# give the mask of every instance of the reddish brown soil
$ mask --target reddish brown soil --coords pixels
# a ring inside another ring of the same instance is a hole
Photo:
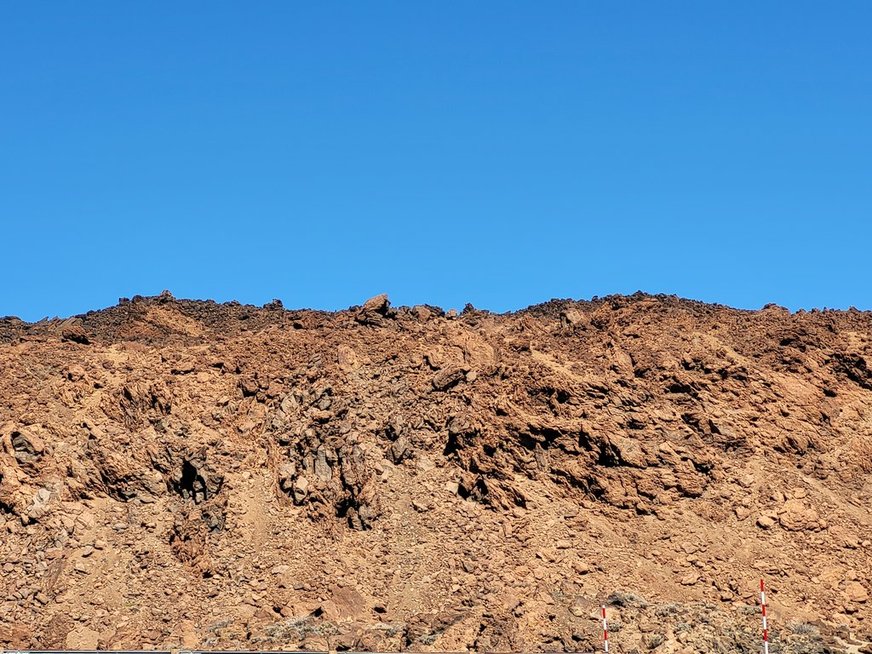
[[[868,651],[872,633],[872,475],[872,313],[825,311],[792,314],[774,305],[753,313],[666,297],[614,297],[588,302],[557,301],[499,316],[469,307],[460,314],[425,306],[393,309],[383,297],[338,314],[180,300],[165,293],[74,318],[29,324],[12,318],[0,321],[0,647],[159,647],[424,650],[590,650],[600,647],[598,606],[609,603],[615,652],[758,651],[760,622],[754,596],[761,576],[769,582],[775,652]]]

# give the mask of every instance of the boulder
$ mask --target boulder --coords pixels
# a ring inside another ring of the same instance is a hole
[[[466,369],[459,366],[452,366],[439,371],[433,377],[431,382],[434,390],[443,391],[448,389],[465,379]]]
[[[560,316],[561,322],[564,327],[575,328],[583,328],[588,326],[590,321],[587,315],[573,308],[569,308],[561,312]]]
[[[356,314],[355,319],[358,323],[373,326],[380,326],[384,324],[385,319],[394,317],[396,312],[390,308],[390,303],[387,294],[380,294],[367,300]]]
[[[800,499],[792,499],[785,502],[782,509],[779,513],[779,522],[782,527],[789,531],[799,531],[813,529],[818,526],[820,518],[819,514],[813,509],[807,506]]]
[[[96,650],[98,646],[98,642],[100,635],[98,632],[86,626],[82,625],[69,632],[65,640],[65,645],[67,649],[74,650]]]
[[[387,311],[390,305],[389,299],[387,294],[383,293],[373,297],[364,302],[362,307],[362,311],[375,312],[384,315]]]
[[[12,432],[10,437],[12,449],[16,460],[21,464],[34,464],[45,451],[45,446],[44,442],[40,436],[36,427],[29,426],[18,429]]]
[[[337,358],[340,369],[346,372],[356,370],[361,367],[361,360],[357,353],[349,346],[345,344],[340,344],[337,349]]]
[[[860,582],[856,581],[852,581],[847,584],[843,593],[846,599],[851,602],[860,603],[865,603],[869,598],[868,592]]]
[[[78,344],[87,345],[91,343],[90,339],[82,325],[73,323],[63,327],[61,333],[61,339],[64,341],[73,342]]]

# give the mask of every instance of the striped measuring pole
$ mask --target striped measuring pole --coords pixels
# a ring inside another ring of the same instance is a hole
[[[609,650],[608,631],[607,621],[606,614],[606,606],[602,604],[601,611],[603,632],[603,636],[604,650],[605,654],[608,654]]]
[[[767,606],[766,601],[764,580],[760,579],[760,599],[762,615],[763,654],[769,654],[768,624],[767,619]]]

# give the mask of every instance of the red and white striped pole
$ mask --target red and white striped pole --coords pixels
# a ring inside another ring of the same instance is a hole
[[[768,626],[767,617],[767,606],[766,602],[764,580],[760,579],[760,600],[762,613],[763,641],[763,654],[769,654]]]
[[[608,629],[606,615],[606,606],[602,604],[601,611],[602,618],[603,636],[604,650],[605,654],[608,654],[609,650],[608,633]]]

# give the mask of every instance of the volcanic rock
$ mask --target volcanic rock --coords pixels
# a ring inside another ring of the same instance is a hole
[[[761,575],[770,583],[772,646],[778,654],[848,653],[866,646],[870,614],[872,470],[872,314],[856,311],[743,311],[663,296],[608,297],[587,302],[557,300],[502,316],[468,306],[461,314],[429,306],[393,308],[385,295],[336,313],[182,300],[163,294],[65,320],[0,322],[0,648],[53,649],[66,647],[256,649],[261,650],[365,648],[387,651],[593,651],[601,647],[600,610],[606,604],[615,652],[758,651],[760,613],[753,605]]]

